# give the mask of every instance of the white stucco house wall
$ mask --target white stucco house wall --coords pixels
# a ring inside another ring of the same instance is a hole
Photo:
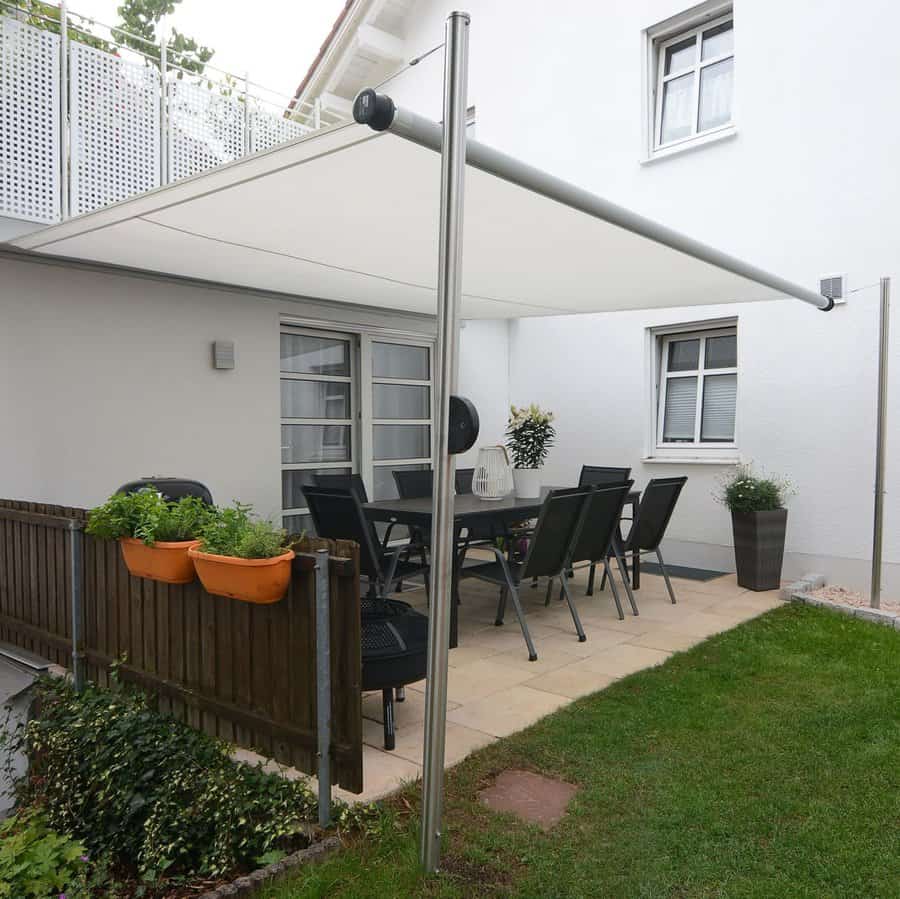
[[[507,321],[469,321],[462,331],[460,389],[480,409],[483,444],[501,443],[508,405],[536,402],[556,412],[559,439],[546,468],[547,484],[573,484],[582,464],[630,465],[639,487],[655,476],[689,475],[666,542],[667,562],[733,570],[729,517],[710,494],[741,459],[790,477],[799,492],[790,504],[785,575],[820,569],[831,581],[865,589],[870,558],[875,405],[878,277],[900,275],[900,249],[890,215],[900,199],[900,186],[892,173],[900,143],[900,126],[885,114],[898,100],[891,29],[900,13],[884,0],[855,15],[837,0],[786,5],[764,0],[692,5],[684,0],[545,3],[471,0],[470,118],[476,138],[678,230],[816,290],[821,279],[839,276],[845,302],[827,316],[786,301]],[[429,448],[432,318],[321,301],[298,284],[294,294],[272,294],[26,254],[0,243],[0,416],[10,433],[0,446],[0,496],[91,506],[128,479],[157,473],[206,481],[219,502],[237,497],[292,526],[305,524],[300,486],[312,470],[358,470],[374,496],[388,495],[394,466],[427,464]],[[446,0],[350,0],[300,87],[298,101],[344,116],[357,90],[379,82],[441,41]],[[400,105],[440,118],[441,56],[436,52],[383,87]],[[889,456],[885,546],[885,593],[900,594],[900,514],[889,490],[900,472],[896,454]],[[888,446],[900,438],[900,367],[892,366]],[[234,341],[235,368],[214,368],[213,342]],[[399,376],[407,391],[384,390]]]

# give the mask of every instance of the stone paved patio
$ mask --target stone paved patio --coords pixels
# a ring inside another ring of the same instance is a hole
[[[579,697],[602,689],[618,678],[661,663],[673,654],[782,604],[777,591],[757,593],[740,588],[731,574],[707,582],[673,579],[678,605],[670,604],[662,577],[644,574],[636,596],[641,615],[618,620],[609,589],[585,597],[586,569],[577,571],[572,592],[587,635],[586,643],[578,642],[567,607],[555,598],[544,608],[544,582],[536,589],[523,587],[522,598],[539,659],[531,663],[511,606],[504,627],[493,626],[498,592],[489,585],[472,579],[462,582],[458,648],[450,651],[446,761],[448,768],[479,748],[523,728]],[[396,750],[383,752],[381,693],[364,695],[364,794],[340,794],[352,801],[376,799],[421,776],[425,685],[424,680],[407,688],[405,702],[396,704]],[[424,607],[424,590],[405,590],[401,598]]]

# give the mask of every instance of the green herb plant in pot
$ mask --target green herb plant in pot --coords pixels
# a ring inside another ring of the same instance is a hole
[[[732,518],[737,579],[739,585],[752,590],[761,591],[777,589],[780,585],[785,543],[787,512],[785,501],[795,492],[787,480],[771,475],[765,476],[755,475],[750,465],[740,465],[734,473],[723,481],[715,498],[730,509]]]
[[[176,501],[167,501],[152,484],[135,492],[114,494],[104,504],[90,511],[86,532],[94,537],[119,541],[123,559],[130,573],[137,576],[172,584],[190,583],[195,577],[194,567],[187,551],[197,544],[200,531],[213,515],[213,509],[197,497],[189,496]]]
[[[269,521],[252,517],[252,506],[236,502],[232,507],[220,509],[202,530],[200,544],[188,550],[200,580],[208,593],[259,604],[268,604],[282,600],[290,581],[291,565],[296,553],[286,545],[286,532]]]

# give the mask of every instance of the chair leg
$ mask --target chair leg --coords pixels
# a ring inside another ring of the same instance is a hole
[[[656,553],[661,571],[662,571],[666,585],[672,604],[676,604],[676,599],[670,580],[668,572],[658,547],[657,546]]]
[[[508,588],[505,586],[501,588],[497,611],[495,619],[495,626],[503,626],[504,621]]]
[[[514,586],[510,585],[508,592],[512,600],[513,606],[521,628],[529,653],[529,661],[534,661],[538,658],[525,617],[525,614],[520,601],[517,589]]]
[[[405,701],[405,687],[402,686],[395,689],[395,700],[397,703],[401,703]]]
[[[621,603],[618,590],[608,566],[608,561],[604,559],[604,579],[608,578],[613,595],[614,600],[618,615],[619,620],[624,620],[624,612]]]
[[[587,586],[586,595],[589,596],[593,595],[596,567],[596,563],[591,562],[589,570],[588,582]]]
[[[544,603],[545,607],[549,606],[551,598],[553,585],[553,580],[552,576],[548,581],[546,590],[545,601]]]
[[[383,698],[384,740],[384,750],[391,751],[395,749],[395,728],[393,698],[393,688],[387,688],[382,690]]]
[[[601,593],[605,588],[606,582],[609,577],[609,570],[608,565],[605,565],[603,574],[601,578],[600,589]]]
[[[577,610],[571,598],[568,588],[566,575],[560,577],[563,593],[573,619],[579,642],[586,642],[586,637]]]
[[[638,616],[639,612],[631,585],[629,581],[628,573],[626,564],[620,550],[617,546],[615,552],[617,562],[631,607],[634,615]],[[610,575],[610,581],[612,581],[611,573]]]

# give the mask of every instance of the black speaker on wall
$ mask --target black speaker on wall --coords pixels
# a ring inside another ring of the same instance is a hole
[[[479,416],[473,403],[467,398],[450,395],[449,454],[459,454],[465,452],[473,447],[479,434]]]

